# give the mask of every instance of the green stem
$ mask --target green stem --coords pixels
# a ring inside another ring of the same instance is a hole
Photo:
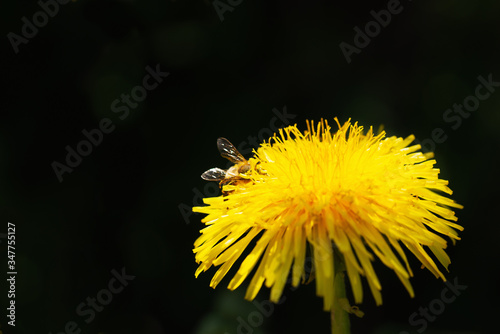
[[[344,277],[345,275],[345,268],[342,260],[337,257],[339,256],[334,256],[334,266],[335,270],[334,285],[334,289],[335,297],[333,302],[333,306],[331,310],[331,326],[332,334],[350,334],[350,325],[349,314],[345,308],[345,303],[347,302]]]

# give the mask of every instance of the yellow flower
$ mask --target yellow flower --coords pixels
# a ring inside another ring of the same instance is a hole
[[[324,298],[324,310],[331,310],[335,296],[334,285],[334,256],[339,257],[343,263],[350,281],[355,302],[362,303],[363,293],[360,275],[365,276],[377,305],[382,304],[381,285],[371,263],[376,257],[394,271],[412,297],[414,293],[409,278],[413,275],[403,248],[414,254],[422,264],[437,277],[445,279],[430,253],[447,269],[450,260],[444,250],[448,244],[442,236],[448,236],[453,242],[460,239],[455,231],[464,229],[452,222],[458,220],[451,209],[463,207],[440,193],[452,194],[447,181],[438,178],[439,170],[434,167],[433,153],[419,153],[420,145],[409,146],[414,139],[413,135],[406,138],[386,137],[384,131],[375,136],[372,128],[364,135],[362,126],[348,122],[341,126],[335,117],[339,130],[333,134],[327,122],[322,120],[315,126],[308,122],[308,130],[302,133],[294,125],[280,130],[279,134],[262,144],[249,160],[250,168],[241,178],[224,184],[222,196],[203,199],[207,206],[194,207],[193,211],[208,214],[202,221],[206,226],[194,245],[195,260],[200,264],[195,276],[213,266],[220,266],[210,284],[214,289],[253,240],[257,240],[228,285],[231,290],[237,288],[257,266],[245,297],[248,301],[254,299],[264,283],[271,290],[270,298],[274,303],[279,300],[291,271],[291,286],[298,286],[305,278],[306,244],[310,245],[315,274],[317,295]]]

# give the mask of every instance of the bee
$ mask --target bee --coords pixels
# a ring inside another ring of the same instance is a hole
[[[224,185],[234,183],[236,182],[245,183],[249,182],[250,180],[241,176],[243,174],[249,171],[251,167],[249,162],[243,157],[231,142],[223,137],[217,138],[217,146],[221,156],[227,159],[235,165],[226,170],[219,168],[212,168],[204,172],[201,176],[201,178],[207,181],[219,181],[220,188]],[[223,194],[227,194],[224,191]]]

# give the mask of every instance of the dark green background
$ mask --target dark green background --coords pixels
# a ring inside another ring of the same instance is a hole
[[[59,6],[59,11],[16,55],[6,35],[10,32],[21,34],[23,16],[31,18],[41,7],[34,1],[1,2],[1,42],[2,121],[0,125],[0,232],[5,234],[8,220],[16,224],[17,295],[17,328],[6,325],[5,311],[0,312],[0,328],[5,333],[60,333],[68,321],[76,321],[83,333],[238,333],[238,316],[246,320],[258,308],[243,299],[244,286],[233,292],[225,290],[226,278],[215,291],[208,286],[215,269],[194,279],[195,264],[191,246],[199,234],[201,215],[193,214],[186,220],[179,210],[200,202],[193,189],[203,193],[206,183],[199,176],[205,169],[226,164],[216,150],[216,138],[223,135],[237,145],[270,125],[274,108],[296,115],[292,122],[305,130],[305,120],[338,117],[341,123],[350,118],[366,126],[383,124],[389,135],[406,136],[412,133],[422,142],[436,128],[442,128],[448,138],[435,149],[442,178],[450,180],[454,199],[466,206],[457,213],[464,230],[457,245],[448,247],[452,262],[448,276],[468,288],[430,324],[425,333],[488,333],[497,327],[499,307],[498,268],[498,171],[500,88],[487,99],[455,130],[442,119],[444,111],[474,93],[480,75],[500,82],[499,1],[402,1],[403,9],[348,65],[339,47],[340,42],[353,43],[355,25],[362,28],[373,19],[369,11],[386,9],[388,1],[336,2],[243,1],[221,21],[210,1],[97,1],[83,0]],[[378,262],[376,269],[383,286],[384,305],[377,308],[366,286],[364,303],[365,319],[352,319],[352,333],[417,333],[408,322],[408,316],[438,297],[445,286],[411,257],[416,297],[411,300],[393,273]],[[285,288],[286,301],[252,333],[329,333],[329,318],[311,284],[295,291]],[[74,148],[83,138],[82,131],[96,128],[102,118],[110,118],[116,127],[60,184],[51,166],[54,161],[64,162],[67,144]],[[110,107],[112,101],[141,83],[148,65],[171,73],[126,119],[120,120]],[[75,312],[76,306],[108,285],[112,269],[123,268],[136,278],[87,324]],[[1,309],[6,310],[6,239],[0,245]],[[270,291],[264,288],[257,300],[267,300]]]

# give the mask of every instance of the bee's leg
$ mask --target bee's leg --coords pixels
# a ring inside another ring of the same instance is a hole
[[[219,182],[219,186],[221,190],[221,192],[224,197],[227,196],[228,193],[227,192],[222,190],[224,185],[227,184],[227,180],[222,180]]]

